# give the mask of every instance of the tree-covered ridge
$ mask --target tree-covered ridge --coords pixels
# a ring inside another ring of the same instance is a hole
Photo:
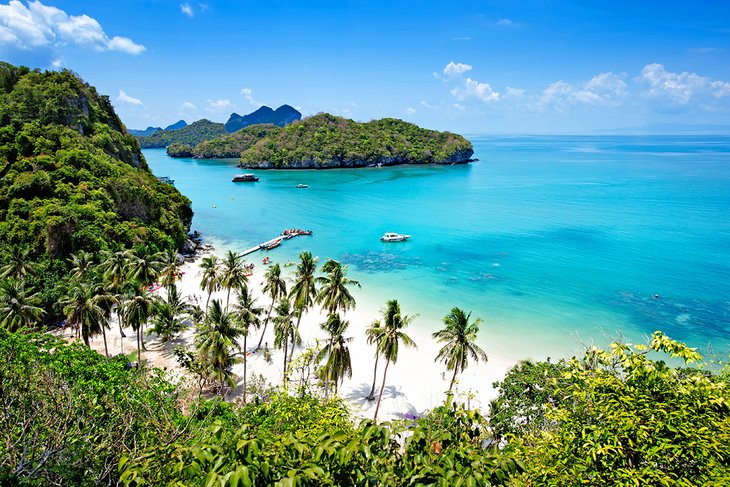
[[[389,118],[362,123],[324,113],[322,113],[292,124],[262,139],[241,154],[242,167],[259,168],[313,168],[358,167],[371,165],[420,164],[436,163],[447,164],[469,162],[473,153],[472,144],[460,135],[421,128],[413,124],[396,119]]]
[[[62,276],[67,267],[67,257],[78,250],[95,251],[106,249],[130,248],[143,242],[159,250],[178,248],[184,243],[192,217],[190,202],[173,187],[162,183],[149,171],[135,138],[127,133],[108,99],[69,71],[41,72],[0,63],[0,241],[2,245],[0,264],[6,264],[20,255],[28,262],[37,263],[37,270],[28,278],[44,292],[52,294],[56,280]]]
[[[167,153],[172,157],[219,158],[240,158],[242,152],[251,147],[260,140],[268,136],[274,135],[280,131],[280,127],[270,124],[259,124],[255,125],[251,125],[231,134],[225,135],[199,143],[193,147],[189,145],[177,143],[171,144],[167,149]]]
[[[178,143],[193,146],[210,139],[226,134],[225,124],[212,122],[206,119],[202,119],[181,128],[167,130],[161,130],[147,136],[141,136],[137,137],[142,148],[164,148],[174,143]]]

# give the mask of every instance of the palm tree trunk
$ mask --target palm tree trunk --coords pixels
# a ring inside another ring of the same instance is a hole
[[[257,346],[256,351],[260,349],[264,339],[265,333],[271,314],[273,307],[274,303],[272,300],[272,304],[270,306],[264,326],[261,337]]]
[[[328,365],[326,369],[325,382],[325,399],[328,398],[329,389],[330,375],[331,368]],[[330,337],[330,340],[328,348],[328,363],[329,361],[332,353],[333,343],[333,337]]]
[[[454,373],[449,387],[448,392],[451,393],[453,386],[455,382],[456,376],[458,372],[458,366],[459,365],[455,366]]]
[[[225,310],[227,311],[228,310],[230,294],[231,288],[227,288],[227,297]]]
[[[299,326],[301,321],[303,312],[303,308],[299,310],[297,319],[296,328],[298,330],[299,330]]]
[[[247,339],[248,331],[244,336],[244,341],[243,350],[244,354],[243,361],[243,404],[246,405],[247,381]]]
[[[105,350],[105,357],[108,358],[109,356],[107,341],[106,335],[105,332],[105,328],[102,323],[102,331],[104,344]]]
[[[148,351],[147,350],[144,343],[143,337],[144,331],[144,327],[143,329],[144,324],[142,323],[140,323],[139,327],[140,333],[140,337],[142,348],[144,351]]]
[[[386,365],[384,371],[383,380],[378,398],[378,399],[374,416],[374,421],[377,421],[377,418],[382,398],[382,396],[385,384],[388,366],[389,366],[390,361],[389,358],[386,362]]]
[[[286,384],[287,376],[287,361],[288,343],[288,339],[285,339],[284,346],[284,356],[283,377],[283,383]]]
[[[207,311],[210,299],[212,293],[213,292],[209,291],[207,296],[206,303],[206,313]]]
[[[121,313],[118,307],[117,309],[117,313],[119,328],[121,338],[125,338],[126,336],[123,331],[122,324]]]
[[[137,357],[138,369],[141,365],[141,356],[140,339],[139,328],[138,326],[137,335],[137,349],[138,353]]]
[[[373,382],[370,393],[369,394],[366,399],[370,401],[374,400],[374,391],[376,386],[377,370],[378,363],[379,357],[379,352],[378,354],[376,350],[375,358],[376,356],[374,371]]]

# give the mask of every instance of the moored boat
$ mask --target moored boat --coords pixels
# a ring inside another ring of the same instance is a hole
[[[260,178],[255,176],[253,174],[247,173],[249,174],[235,175],[232,180],[234,182],[254,182],[259,181]]]
[[[397,242],[404,241],[410,238],[412,236],[408,235],[400,234],[392,232],[386,232],[380,239],[381,241],[386,242]]]
[[[266,250],[271,250],[281,245],[283,239],[282,238],[278,238],[264,248],[266,248]]]
[[[310,187],[306,184],[297,184],[296,188],[307,188]]]

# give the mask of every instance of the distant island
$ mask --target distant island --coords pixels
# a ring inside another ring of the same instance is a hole
[[[175,144],[183,144],[189,146],[194,146],[223,135],[236,132],[246,127],[257,124],[272,124],[279,127],[283,127],[302,118],[302,114],[289,105],[283,105],[274,110],[267,106],[263,106],[248,115],[240,115],[233,112],[225,124],[212,122],[204,118],[188,125],[183,119],[163,129],[156,127],[149,127],[143,130],[132,129],[127,131],[137,138],[142,148],[163,148]],[[232,157],[239,157],[238,153]]]
[[[241,116],[233,112],[225,124],[225,128],[228,133],[233,133],[246,127],[258,124],[272,124],[281,127],[283,127],[302,118],[302,114],[294,108],[285,104],[274,110],[267,106],[263,106],[248,115]]]
[[[240,166],[244,168],[271,169],[283,168],[312,169],[378,166],[409,164],[458,164],[472,161],[473,149],[470,142],[458,134],[425,129],[398,119],[388,118],[362,123],[325,113],[321,113],[282,128],[272,125],[252,125],[232,134],[224,135],[195,145],[179,143],[169,145],[167,151],[171,157],[220,158],[240,157]]]

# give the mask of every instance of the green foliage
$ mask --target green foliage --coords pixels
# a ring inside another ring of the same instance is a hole
[[[565,363],[535,362],[529,360],[520,362],[509,370],[502,381],[493,383],[493,387],[499,391],[499,396],[490,405],[490,423],[495,437],[499,440],[504,438],[523,437],[529,434],[536,436],[554,424],[545,416],[549,409],[561,403],[565,396],[563,389],[567,381],[564,377],[567,367]]]
[[[373,485],[394,486],[417,485],[504,485],[509,476],[522,470],[521,466],[510,457],[482,447],[480,441],[484,421],[478,413],[457,407],[434,413],[442,422],[439,428],[432,428],[427,420],[408,429],[400,425],[376,425],[367,421],[355,428],[349,423],[344,406],[336,400],[323,402],[309,396],[295,397],[276,394],[270,403],[246,406],[242,415],[244,426],[233,434],[222,423],[212,427],[203,442],[152,449],[136,458],[123,460],[121,479],[126,485],[161,484],[176,482],[180,485],[305,486],[338,486]]]
[[[651,360],[648,351],[665,353],[688,362],[701,359],[697,352],[656,331],[649,346],[614,343],[611,351],[589,350],[582,361],[574,359],[568,363],[560,393],[562,397],[546,414],[552,425],[540,432],[530,432],[524,437],[516,439],[511,446],[524,460],[527,470],[518,485],[726,485],[730,479],[730,390],[726,381],[715,375],[692,369],[673,369],[661,360]]]
[[[206,119],[202,119],[195,122],[182,128],[171,130],[161,130],[147,136],[141,136],[137,137],[139,144],[142,148],[164,148],[174,143],[183,144],[190,146],[194,146],[204,141],[226,134],[225,128],[224,124],[212,122]]]
[[[327,114],[319,114],[274,131],[241,152],[241,164],[247,167],[349,167],[376,164],[455,163],[468,161],[473,153],[471,143],[460,135],[424,129],[398,119],[384,119],[361,123]]]
[[[188,147],[173,144],[168,147],[167,152],[172,157],[220,158],[239,158],[242,152],[251,147],[265,137],[276,135],[281,129],[275,125],[269,124],[259,124],[249,126],[231,134],[225,135],[201,142],[193,147],[187,146]]]
[[[173,187],[158,181],[150,172],[140,152],[136,139],[127,133],[108,99],[69,71],[42,72],[0,63],[0,213],[0,240],[5,245],[18,247],[28,253],[28,258],[39,270],[33,277],[42,290],[43,308],[53,308],[50,290],[64,273],[66,257],[79,250],[94,252],[127,248],[144,241],[156,249],[175,249],[183,245],[192,217],[190,202]],[[0,266],[9,263],[12,256],[1,255]],[[57,316],[58,308],[49,317]]]
[[[178,407],[180,390],[155,372],[149,376],[129,368],[126,358],[108,360],[78,343],[68,344],[49,335],[27,335],[13,334],[0,329],[0,401],[3,406],[0,416],[0,485],[93,485],[114,483],[118,461],[122,454],[130,454],[184,434],[185,420]]]

